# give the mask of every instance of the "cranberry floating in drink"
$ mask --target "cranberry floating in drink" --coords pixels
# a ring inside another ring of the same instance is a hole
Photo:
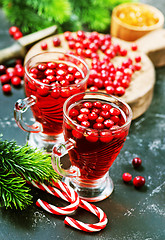
[[[19,127],[25,131],[29,132],[28,141],[29,145],[40,148],[44,149],[49,152],[52,150],[53,145],[63,137],[62,131],[63,113],[63,104],[67,98],[74,94],[86,91],[87,85],[87,80],[89,75],[89,71],[88,67],[84,61],[72,55],[59,52],[45,52],[34,56],[26,63],[25,68],[25,93],[28,98],[20,99],[16,102],[14,112],[16,121]],[[29,125],[23,121],[23,113],[27,111],[30,106],[31,108],[35,122],[33,125]]]
[[[82,198],[93,202],[102,200],[109,196],[113,190],[113,183],[108,172],[111,166],[122,148],[128,134],[129,129],[132,117],[132,112],[130,108],[127,104],[115,97],[101,92],[86,92],[69,97],[64,104],[63,110],[64,114],[63,129],[65,142],[55,145],[52,152],[52,165],[57,172],[65,177],[65,181],[75,189]],[[71,166],[68,170],[62,168],[63,157],[68,153]]]

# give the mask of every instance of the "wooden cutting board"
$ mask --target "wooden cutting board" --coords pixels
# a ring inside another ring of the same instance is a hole
[[[161,66],[165,64],[165,60],[164,57],[165,55],[161,54],[160,48],[165,49],[165,29],[159,30],[146,35],[137,41],[138,51],[132,51],[131,48],[132,43],[121,40],[116,38],[112,38],[113,43],[119,43],[122,47],[127,49],[128,53],[126,58],[130,57],[133,59],[135,56],[140,55],[142,59],[141,62],[142,66],[141,70],[134,73],[132,79],[130,86],[126,89],[126,93],[122,97],[118,97],[129,104],[133,112],[133,119],[135,119],[143,114],[147,110],[150,105],[152,100],[155,81],[155,66]],[[25,62],[34,55],[43,52],[41,49],[41,44],[43,41],[47,43],[48,47],[48,51],[68,51],[69,49],[67,43],[64,39],[64,34],[57,34],[47,38],[39,42],[32,47],[27,53],[25,58]],[[61,40],[61,47],[53,47],[53,37],[58,36]],[[124,60],[123,57],[115,57],[113,61],[115,66],[120,64],[120,62]],[[153,56],[157,56],[157,61],[153,60],[156,58]],[[147,55],[150,55],[152,62],[150,59]],[[86,59],[88,64],[90,59]],[[157,35],[162,36],[161,41],[159,36]],[[159,38],[159,43],[158,41]]]

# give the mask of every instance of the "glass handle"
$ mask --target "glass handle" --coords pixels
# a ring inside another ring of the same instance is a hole
[[[37,125],[30,125],[26,124],[23,120],[23,113],[25,113],[29,108],[30,107],[36,103],[36,101],[37,101],[35,96],[31,95],[31,96],[24,99],[20,99],[15,103],[14,112],[14,117],[16,122],[19,127],[25,131],[29,132],[33,132],[36,133],[41,132],[41,126],[39,125],[35,126]]]
[[[67,154],[69,150],[73,149],[75,146],[75,141],[71,139],[70,139],[63,143],[60,143],[54,146],[52,151],[52,155],[51,162],[52,160],[52,165],[55,171],[59,174],[65,177],[76,177],[80,176],[80,171],[77,167],[73,166],[72,166],[68,169],[66,169],[62,168],[61,159],[63,156]]]

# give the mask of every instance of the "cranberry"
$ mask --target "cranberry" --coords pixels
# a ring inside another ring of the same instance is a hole
[[[97,108],[101,108],[102,107],[102,103],[98,101],[95,101],[93,104],[93,106]]]
[[[111,105],[107,104],[103,104],[102,106],[102,110],[107,111],[109,111],[111,109]]]
[[[54,73],[56,72],[52,69],[46,69],[44,72],[44,74],[47,76],[56,74]]]
[[[65,77],[65,79],[69,81],[70,82],[72,82],[74,80],[74,76],[71,74],[67,74]]]
[[[87,121],[88,119],[88,115],[83,113],[83,114],[78,115],[77,117],[78,121],[82,122],[83,121]]]
[[[90,142],[97,142],[98,140],[98,132],[92,131],[88,131],[87,134],[86,139]]]
[[[54,88],[56,89],[53,89],[51,93],[51,97],[56,98],[58,98],[60,96],[60,92],[59,88]]]
[[[136,62],[141,62],[141,56],[136,56],[135,59]]]
[[[57,63],[53,62],[47,62],[47,68],[51,69],[55,69],[57,67]]]
[[[111,132],[107,131],[101,131],[100,134],[100,141],[105,143],[109,143],[108,142],[112,141],[113,137]]]
[[[111,115],[117,115],[117,116],[121,114],[119,113],[121,113],[119,109],[112,107],[109,111]]]
[[[90,122],[88,121],[83,121],[82,120],[81,125],[88,128],[89,126],[90,128]]]
[[[132,51],[136,51],[138,48],[137,44],[133,43],[131,46]]]
[[[79,112],[77,109],[73,108],[69,111],[69,115],[71,118],[74,117],[78,116]]]
[[[132,164],[135,168],[136,168],[140,167],[142,163],[142,161],[139,157],[135,157],[134,159],[133,157]]]
[[[69,89],[67,88],[62,88],[61,91],[61,97],[66,98],[68,98],[70,95],[71,94]]]
[[[80,132],[74,129],[72,130],[72,134],[75,138],[80,139],[83,137],[83,134]]]
[[[98,117],[98,115],[94,112],[90,113],[88,116],[89,120],[96,120]]]
[[[85,37],[85,32],[81,30],[80,30],[78,31],[77,32],[77,37],[84,39]]]
[[[141,69],[141,64],[137,63],[134,65],[136,71],[142,70]]]
[[[113,93],[114,95],[114,90],[115,90],[113,86],[108,86],[107,85],[106,90],[107,93],[112,95]]]
[[[119,122],[119,117],[117,116],[111,116],[110,118],[115,124]]]
[[[12,93],[11,92],[11,88],[10,84],[4,84],[2,87],[2,91],[6,94]]]
[[[92,102],[84,102],[83,104],[83,108],[84,107],[89,109],[92,108],[93,105]]]
[[[97,90],[99,89],[95,86],[91,86],[93,87],[90,87],[90,91],[95,92],[99,91]]]
[[[46,79],[50,81],[51,82],[55,82],[56,78],[54,75],[50,75],[46,76]]]
[[[87,114],[87,116],[90,112],[91,111],[87,108],[81,108],[80,111],[81,114]]]
[[[49,85],[50,83],[51,82],[47,79],[43,79],[42,82],[43,83]]]
[[[0,76],[1,85],[2,84],[6,84],[10,82],[10,79],[8,75],[6,74],[4,74]]]
[[[21,84],[21,78],[17,76],[15,76],[11,78],[11,83],[15,86],[20,86]]]
[[[42,42],[41,45],[41,49],[43,50],[47,50],[48,48],[48,46],[46,42]]]
[[[73,74],[78,70],[74,67],[70,66],[68,68],[68,73]]]
[[[17,40],[23,36],[22,32],[18,31],[14,33],[13,37],[16,41]]]
[[[24,76],[24,67],[22,66],[18,66],[20,67],[15,67],[16,73],[17,76],[22,77]]]
[[[101,115],[104,119],[108,119],[110,116],[110,115],[109,111],[101,111],[100,113],[100,117]]]
[[[64,79],[65,80],[60,81],[60,85],[63,87],[65,87],[69,85],[69,81]]]
[[[6,73],[6,67],[5,66],[1,64],[0,67],[0,74],[2,74]]]
[[[45,63],[41,63],[37,65],[38,70],[43,71],[45,71],[47,69],[47,65]]]
[[[67,73],[68,72],[64,69],[58,69],[56,72],[57,75],[65,77]]]
[[[48,95],[49,93],[49,87],[42,85],[37,89],[37,91],[39,95],[44,97]]]
[[[110,128],[114,125],[114,122],[110,119],[108,119],[104,121],[104,123],[105,127]]]
[[[94,129],[96,129],[100,130],[104,128],[104,124],[100,123],[95,123],[93,126]]]
[[[133,180],[133,182],[134,186],[138,188],[142,187],[145,183],[145,178],[141,176],[136,176]]]
[[[130,182],[132,179],[132,175],[129,173],[124,173],[122,176],[123,181],[126,182]]]
[[[104,118],[102,116],[98,116],[98,118],[96,120],[97,123],[101,123],[104,122]]]
[[[125,88],[121,86],[117,87],[115,90],[115,94],[119,96],[123,96],[125,92]]]
[[[78,78],[82,78],[82,74],[78,71],[77,70],[74,74],[74,77],[78,79]]]
[[[12,36],[14,36],[15,33],[20,31],[20,29],[19,28],[15,26],[11,26],[9,29],[9,34]]]
[[[120,55],[122,56],[126,56],[127,54],[127,50],[125,49],[120,49]]]
[[[53,44],[56,48],[57,47],[61,45],[61,41],[58,37],[54,37],[53,40]]]

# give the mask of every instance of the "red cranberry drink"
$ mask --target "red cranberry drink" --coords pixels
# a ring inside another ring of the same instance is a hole
[[[25,68],[25,93],[27,98],[22,100],[18,100],[15,106],[15,117],[18,124],[23,130],[30,132],[29,139],[29,144],[37,147],[47,149],[45,150],[50,151],[52,147],[62,133],[63,111],[63,104],[67,98],[74,94],[86,91],[87,84],[88,74],[89,76],[88,67],[84,61],[74,56],[67,54],[56,52],[46,52],[37,55],[33,57],[26,63]],[[30,105],[34,118],[36,122],[33,126],[29,126],[22,121],[22,115],[21,113],[27,110]]]
[[[64,137],[66,142],[58,145],[54,145],[52,156],[52,163],[55,170],[60,174],[66,177],[65,181],[78,191],[79,195],[83,198],[89,201],[98,201],[102,200],[110,195],[113,189],[113,183],[109,176],[108,171],[122,148],[128,134],[132,116],[131,108],[127,104],[112,96],[105,93],[87,92],[74,95],[67,100],[64,105]],[[65,170],[61,168],[61,157],[66,154],[67,150],[71,164],[71,168],[65,171]]]

